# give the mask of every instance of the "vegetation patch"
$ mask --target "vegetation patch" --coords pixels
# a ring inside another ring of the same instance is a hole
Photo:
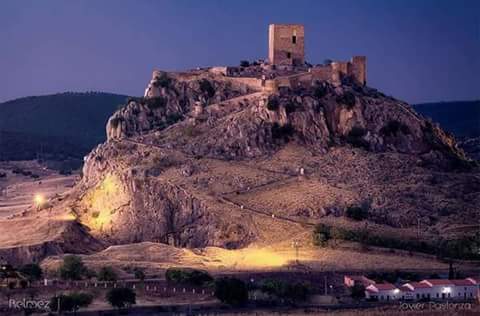
[[[179,268],[169,268],[165,273],[166,280],[172,283],[187,284],[197,286],[201,286],[206,285],[214,281],[208,272],[200,270],[193,269]]]
[[[281,127],[278,123],[274,123],[272,126],[271,130],[272,134],[272,138],[275,140],[282,140],[286,142],[288,142],[292,136],[293,136],[295,131],[292,125],[290,124],[286,124],[282,126]]]
[[[380,129],[380,133],[384,136],[395,136],[401,133],[405,135],[406,135],[410,134],[410,130],[408,126],[403,123],[396,120],[391,120],[384,126]]]
[[[154,82],[153,83],[154,86],[157,87],[167,88],[168,87],[171,85],[172,79],[164,72],[163,72],[158,76],[156,77]]]
[[[214,96],[215,94],[215,89],[212,83],[206,79],[202,79],[199,83],[201,92],[210,98]]]
[[[367,132],[364,128],[360,127],[353,127],[345,138],[348,143],[355,147],[360,148],[368,149],[369,148],[369,144],[364,138],[364,137],[367,133]]]
[[[345,214],[345,216],[356,221],[360,221],[368,218],[368,209],[365,208],[360,206],[350,206],[346,209]]]
[[[246,304],[248,300],[248,292],[247,285],[242,280],[235,278],[224,277],[216,280],[215,283],[215,296],[222,302],[234,306],[241,306]]]
[[[355,96],[352,92],[348,91],[346,91],[346,92],[336,97],[336,102],[342,104],[344,104],[347,108],[348,109],[353,109],[354,105],[355,107],[356,100]]]
[[[275,111],[278,110],[279,106],[279,102],[278,98],[274,96],[275,97],[270,97],[267,101],[267,109],[271,111]]]
[[[148,108],[152,110],[153,110],[165,107],[167,103],[166,99],[164,97],[158,96],[160,97],[149,98],[145,98],[144,101]]]

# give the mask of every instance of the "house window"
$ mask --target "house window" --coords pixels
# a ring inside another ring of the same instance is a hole
[[[418,299],[420,298],[420,294],[417,293],[416,296],[417,300]]]
[[[297,40],[297,39],[296,35],[293,35],[292,38],[292,44],[296,44]]]
[[[439,293],[436,293],[436,297],[439,298]]]
[[[450,298],[450,293],[449,294],[448,292],[447,297]]]
[[[291,53],[289,52],[287,52],[287,58],[290,59],[291,57]]]

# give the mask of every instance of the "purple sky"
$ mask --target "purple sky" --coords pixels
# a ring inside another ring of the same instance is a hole
[[[240,59],[266,58],[268,23],[304,23],[306,30],[306,47],[307,61],[320,64],[325,59],[347,59],[354,54],[367,55],[368,73],[368,84],[388,94],[413,103],[446,100],[480,99],[480,1],[405,0],[349,1],[208,1],[155,1],[151,0],[123,1],[46,1],[1,0],[0,8],[0,101],[25,96],[60,92],[94,90],[141,96],[154,68],[174,70],[213,65],[237,65]]]

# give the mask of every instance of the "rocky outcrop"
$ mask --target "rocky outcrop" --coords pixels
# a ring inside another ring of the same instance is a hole
[[[185,114],[192,110],[195,105],[199,105],[205,107],[215,103],[238,96],[244,93],[245,88],[236,86],[227,81],[217,80],[212,76],[207,74],[192,78],[159,71],[155,71],[146,91],[144,98],[132,98],[128,100],[126,105],[113,114],[107,123],[106,131],[108,140],[139,135],[156,129],[160,130],[184,118]]]
[[[88,226],[94,236],[110,243],[124,243],[146,241],[157,241],[183,247],[219,246],[224,247],[242,247],[256,240],[260,234],[254,217],[244,216],[242,206],[224,198],[220,192],[228,190],[214,184],[222,183],[232,175],[227,173],[215,178],[212,173],[221,171],[223,167],[209,167],[213,161],[228,161],[235,169],[252,160],[267,159],[293,143],[316,156],[326,155],[337,148],[351,148],[365,156],[386,153],[406,155],[409,168],[415,168],[416,160],[422,169],[428,166],[447,170],[466,167],[470,163],[457,147],[454,139],[439,128],[416,114],[408,104],[384,95],[373,89],[346,83],[336,86],[324,82],[291,90],[283,89],[275,95],[232,87],[229,82],[211,74],[184,75],[155,72],[144,99],[132,100],[111,117],[107,125],[108,142],[100,145],[87,156],[84,166],[82,183],[78,186],[80,199],[72,206],[81,222]],[[287,212],[288,216],[324,217],[328,212],[307,211],[343,207],[364,193],[348,193],[337,198],[349,197],[335,205],[328,204],[306,208],[295,208]],[[274,174],[288,175],[301,169],[298,161],[281,162],[285,171],[275,171]],[[408,223],[403,216],[390,216],[384,222],[392,226]],[[232,184],[230,190],[246,191],[257,180],[248,180],[251,184],[239,186]],[[336,174],[335,185],[341,185],[341,171],[329,170]],[[404,198],[395,189],[391,199]],[[319,162],[312,162],[311,170],[317,170]],[[381,167],[374,164],[367,167],[375,171]],[[248,170],[254,173],[268,172],[263,169]],[[375,180],[383,186],[386,176]],[[265,176],[264,182],[278,181]],[[343,178],[346,186],[354,180]],[[386,215],[379,211],[378,219]],[[404,207],[409,210],[413,204]]]

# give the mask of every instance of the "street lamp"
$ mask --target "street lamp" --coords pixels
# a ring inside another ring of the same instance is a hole
[[[34,199],[34,203],[36,206],[38,210],[45,202],[45,199],[43,195],[36,193],[38,194],[35,194]]]

